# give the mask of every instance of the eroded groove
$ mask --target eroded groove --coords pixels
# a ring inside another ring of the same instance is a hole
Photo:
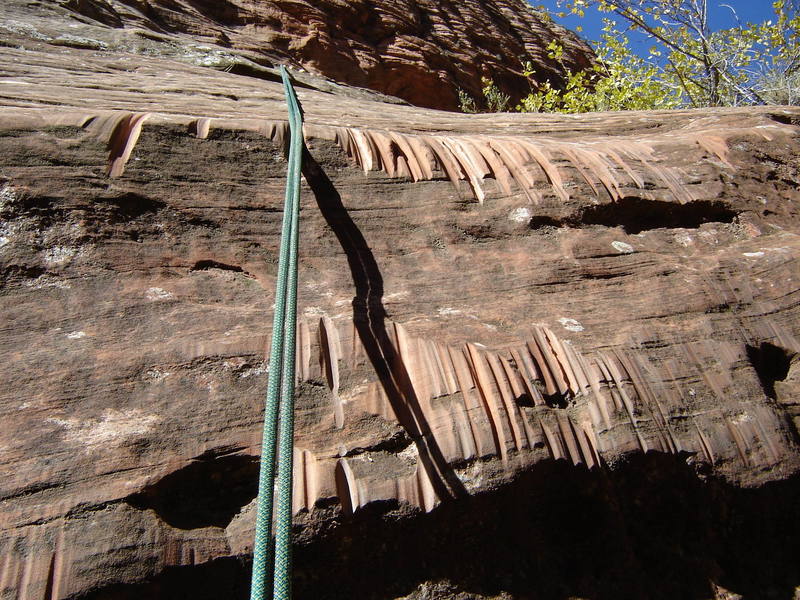
[[[172,526],[181,529],[193,529],[212,526],[225,528],[235,515],[257,495],[258,457],[235,454],[218,455],[206,453],[184,467],[167,475],[142,491],[125,498],[128,503],[138,509],[153,509],[163,521]]]
[[[242,273],[249,277],[253,277],[250,273],[246,272],[243,268],[237,265],[232,265],[212,260],[199,260],[191,267],[190,271],[208,271],[214,269],[238,273]]]
[[[707,222],[723,222],[730,223],[738,214],[723,202],[707,201],[695,201],[684,204],[652,200],[636,197],[625,197],[614,203],[597,205],[585,208],[577,217],[579,223],[604,225],[610,227],[622,226],[627,234],[636,234],[647,230],[663,228],[679,228],[694,229]]]
[[[627,234],[635,234],[654,229],[673,229],[677,228],[696,229],[705,223],[716,222],[731,223],[739,214],[722,201],[694,201],[683,204],[628,196],[614,202],[587,207],[576,213],[560,219],[547,216],[533,216],[529,222],[529,228],[536,229],[551,227],[563,227],[578,228],[589,225],[602,225],[608,227],[622,227]]]
[[[379,452],[397,453],[401,452],[410,446],[414,442],[405,431],[398,431],[398,432],[376,444],[365,447],[356,447],[349,450],[343,456],[348,458],[368,453]]]

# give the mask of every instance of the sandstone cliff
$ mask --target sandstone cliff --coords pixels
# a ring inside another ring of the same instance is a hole
[[[792,598],[800,582],[798,507],[800,346],[798,179],[800,110],[785,108],[580,115],[458,115],[391,104],[334,86],[299,89],[308,148],[303,191],[295,492],[296,598]],[[246,598],[261,419],[285,170],[285,110],[280,85],[156,56],[56,45],[18,24],[14,39],[0,48],[0,303],[3,317],[0,452],[0,599]]]
[[[43,2],[5,0],[0,34],[19,34],[55,45],[130,52],[143,56],[168,56],[202,65],[248,75],[267,76],[274,64],[288,61],[315,74],[343,83],[366,88],[404,99],[414,105],[457,111],[459,88],[481,99],[481,76],[488,76],[515,101],[527,93],[531,85],[522,74],[522,63],[529,60],[535,67],[535,81],[551,80],[557,87],[563,81],[564,67],[548,57],[545,48],[555,38],[564,46],[563,65],[575,69],[587,67],[594,58],[591,49],[581,40],[532,9],[525,0],[381,0],[319,0],[315,1],[219,0],[67,0]]]

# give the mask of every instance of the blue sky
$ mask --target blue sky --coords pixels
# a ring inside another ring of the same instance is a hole
[[[730,9],[720,6],[724,4],[731,6],[736,12],[740,20],[744,24],[748,22],[759,22],[773,18],[772,0],[709,0],[709,18],[712,29],[720,29],[734,26],[736,22]],[[587,10],[584,18],[573,16],[561,19],[555,15],[560,11],[555,0],[529,0],[532,5],[537,6],[542,5],[550,11],[555,21],[568,28],[574,30],[580,25],[584,30],[578,34],[589,41],[599,39],[603,16],[610,16],[606,13],[602,14],[593,9]],[[637,40],[633,39],[632,47],[635,51],[643,53],[649,45],[644,40],[637,44]]]

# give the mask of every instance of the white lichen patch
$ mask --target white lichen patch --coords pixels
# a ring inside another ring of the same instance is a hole
[[[158,368],[148,369],[144,374],[144,379],[150,381],[159,381],[169,377],[172,373],[168,371],[162,370]]]
[[[0,221],[0,248],[1,248],[11,243],[13,234],[14,232],[12,227],[6,222]],[[2,210],[2,206],[0,206],[0,210]]]
[[[0,30],[4,30],[14,34],[23,35],[30,38],[43,41],[48,41],[52,39],[50,36],[40,33],[36,28],[29,24],[24,22],[13,20],[6,20],[0,24]]]
[[[53,288],[64,289],[69,289],[72,287],[68,282],[49,275],[42,275],[36,278],[25,282],[26,286],[33,289]]]
[[[4,183],[0,188],[0,211],[2,211],[6,206],[15,202],[17,198],[17,194],[14,188],[8,183]]]
[[[50,266],[55,266],[64,264],[72,260],[72,259],[77,253],[77,249],[73,247],[60,246],[56,246],[46,250],[44,257],[44,262]]]
[[[526,207],[520,207],[511,211],[508,216],[509,220],[519,223],[525,223],[529,221],[531,217],[531,211]]]
[[[262,361],[252,366],[249,361],[242,357],[236,357],[222,362],[222,368],[242,379],[254,376],[262,375],[268,373],[268,365],[266,361]]]
[[[735,424],[739,424],[753,421],[752,420],[752,416],[745,412],[744,412],[731,416],[731,422]]]
[[[441,316],[449,316],[462,314],[462,310],[450,307],[442,307],[438,309],[438,314]]]
[[[397,453],[397,457],[407,463],[411,465],[417,464],[419,457],[419,451],[416,445],[412,443],[408,445],[405,449]]]
[[[352,384],[346,389],[339,392],[339,398],[343,404],[347,404],[356,400],[365,395],[369,392],[371,384],[368,379],[356,384]]]
[[[465,467],[454,470],[459,479],[464,485],[468,492],[471,492],[483,489],[486,480],[488,479],[485,465],[480,461],[474,461]]]
[[[762,251],[758,251],[756,252],[745,252],[741,254],[745,257],[752,258],[759,258],[764,256],[766,254]]]
[[[398,292],[394,292],[390,294],[384,295],[383,300],[386,301],[398,301],[404,299],[409,295],[409,291],[402,291]],[[350,300],[347,301],[350,302]]]
[[[146,298],[151,301],[161,301],[171,299],[174,297],[172,293],[159,287],[151,287],[146,290],[145,295]]]
[[[718,242],[717,236],[719,232],[715,229],[707,229],[709,230],[699,231],[698,235],[703,241],[709,244],[717,244]]]
[[[62,34],[52,40],[53,44],[84,49],[107,50],[108,46],[105,42],[70,34]]]
[[[302,315],[308,318],[315,317],[323,317],[326,313],[321,307],[315,307],[306,307]]]
[[[580,332],[585,330],[581,323],[574,319],[568,318],[561,318],[557,321],[567,330],[573,332]]]
[[[146,435],[152,431],[156,424],[161,421],[161,417],[144,413],[139,409],[118,410],[108,409],[98,418],[72,418],[62,419],[52,418],[47,421],[63,428],[66,442],[84,446],[89,450],[99,446],[120,445],[130,438]]]
[[[685,232],[679,232],[674,235],[674,241],[678,244],[684,247],[687,247],[694,244],[694,239],[689,233]]]
[[[268,366],[266,362],[262,362],[254,367],[245,368],[238,373],[239,378],[243,378],[242,379],[254,376],[264,375],[268,373]]]
[[[235,55],[206,46],[188,46],[184,51],[186,60],[193,64],[200,66],[219,68],[231,67],[237,64],[250,62]]]
[[[621,253],[628,254],[634,253],[635,249],[630,244],[620,241],[613,241],[611,244],[614,249]]]
[[[86,337],[87,334],[83,331],[74,331],[67,334],[66,335],[67,338],[72,340],[79,339]]]

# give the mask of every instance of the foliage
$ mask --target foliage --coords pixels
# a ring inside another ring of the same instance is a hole
[[[767,104],[780,105],[800,105],[800,71],[794,71],[790,73],[783,71],[769,71],[761,77],[759,84],[759,94]]]
[[[775,0],[772,5],[774,18],[760,23],[741,23],[732,7],[723,5],[733,12],[737,26],[725,29],[712,29],[708,16],[708,0],[557,0],[570,13],[582,16],[592,6],[615,17],[615,21],[606,17],[601,40],[594,43],[599,61],[592,69],[573,72],[562,63],[563,49],[556,41],[547,46],[549,58],[560,63],[565,73],[563,85],[558,87],[547,81],[538,84],[532,77],[534,69],[530,62],[523,63],[524,72],[531,82],[531,92],[514,108],[523,112],[561,112],[568,113],[613,110],[663,109],[687,106],[735,106],[749,104],[800,104],[800,0]],[[505,110],[509,100],[491,80],[484,78],[482,91],[487,109],[492,112]],[[647,57],[639,56],[630,46],[630,32],[642,33],[651,43]],[[466,94],[459,96],[463,110],[477,110],[475,101]]]
[[[511,98],[506,94],[502,92],[492,80],[482,76],[482,82],[483,86],[482,91],[484,97],[486,101],[487,108],[489,112],[502,112],[507,109]]]
[[[477,113],[478,111],[477,105],[475,100],[469,93],[459,87],[457,91],[458,95],[459,107],[461,112],[468,113]]]
[[[485,77],[481,77],[483,101],[487,110],[482,112],[503,112],[508,110],[510,102],[510,96],[502,92],[492,79]],[[460,110],[465,113],[475,113],[480,112],[477,101],[464,90],[460,88],[458,90],[458,98]]]
[[[680,91],[681,104],[689,106],[730,106],[767,103],[767,99],[762,94],[769,82],[782,81],[789,82],[800,67],[800,15],[795,1],[775,0],[772,5],[774,18],[763,22],[742,24],[731,7],[723,5],[733,12],[738,25],[725,29],[712,29],[708,16],[708,0],[559,0],[570,12],[580,15],[590,6],[614,15],[627,25],[629,30],[642,32],[653,44],[646,63],[656,70],[656,78],[669,88]]]
[[[658,71],[630,50],[627,39],[621,37],[608,20],[598,55],[599,61],[593,70],[572,72],[562,62],[563,49],[554,41],[548,47],[548,55],[561,63],[566,73],[566,82],[563,89],[555,89],[548,80],[524,98],[516,108],[522,112],[550,112],[573,113],[599,111],[661,109],[676,107],[681,99],[675,91],[658,78]],[[531,77],[534,67],[526,62],[524,72],[527,77]]]

